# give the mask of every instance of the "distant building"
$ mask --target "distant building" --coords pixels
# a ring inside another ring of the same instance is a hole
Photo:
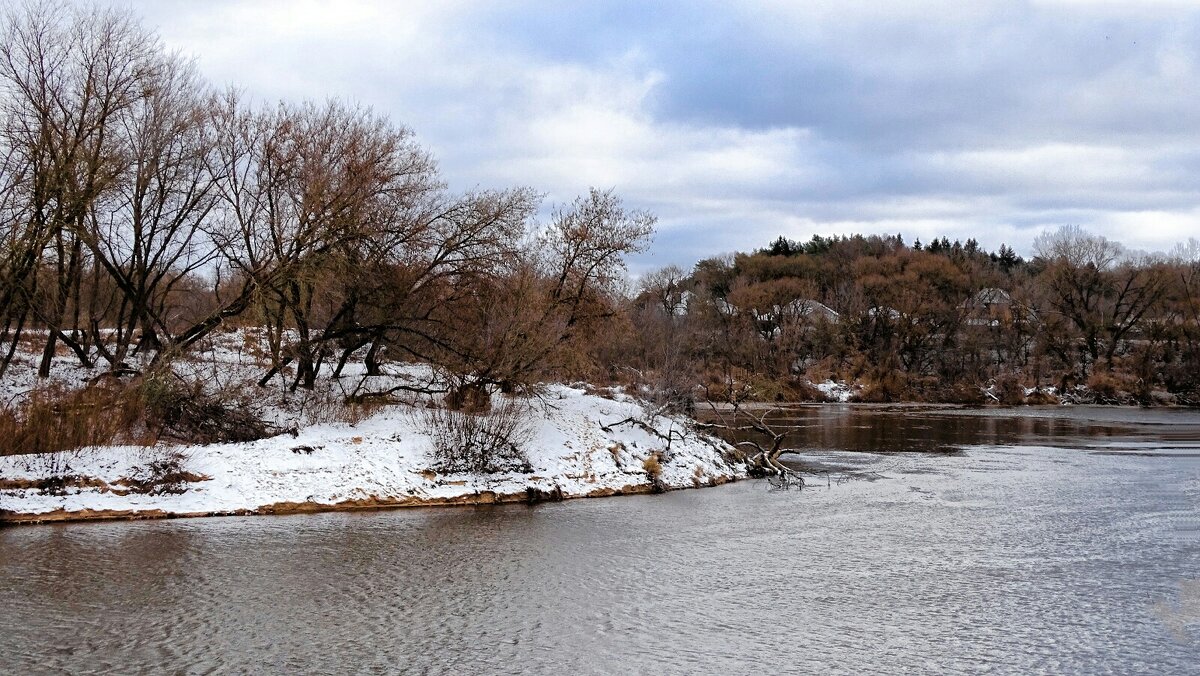
[[[782,308],[780,314],[789,314],[796,317],[819,319],[835,323],[840,320],[840,314],[819,301],[808,299],[795,299]]]
[[[963,302],[961,306],[966,312],[967,316],[965,322],[968,326],[987,327],[996,327],[1016,321],[1033,322],[1037,320],[1036,313],[1030,308],[1015,301],[1007,291],[997,288],[990,287],[979,290],[974,297]]]
[[[905,316],[900,311],[890,307],[884,306],[880,306],[876,307],[867,308],[867,316],[872,319],[876,319],[878,317],[883,317],[892,320],[897,320]]]
[[[811,330],[816,323],[823,322],[837,323],[840,319],[840,314],[817,300],[798,298],[781,305],[774,305],[765,311],[757,309],[751,310],[759,332],[766,340],[772,340],[778,337],[786,325],[798,326],[802,331]]]
[[[694,295],[691,291],[684,291],[679,293],[673,300],[673,304],[671,308],[671,314],[678,316],[683,316],[687,314]]]
[[[719,313],[723,315],[730,316],[737,314],[738,311],[736,307],[723,298],[718,297],[713,300],[714,306]]]

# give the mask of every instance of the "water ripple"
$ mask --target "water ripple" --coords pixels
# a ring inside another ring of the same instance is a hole
[[[709,673],[1050,672],[1195,673],[1200,628],[1181,619],[1168,628],[1161,608],[1180,608],[1181,585],[1200,571],[1200,547],[1185,534],[1199,512],[1195,485],[1200,459],[1103,456],[1051,448],[970,447],[964,456],[869,456],[887,478],[784,493],[752,481],[711,490],[537,506],[57,526],[0,530],[0,670],[9,673]]]

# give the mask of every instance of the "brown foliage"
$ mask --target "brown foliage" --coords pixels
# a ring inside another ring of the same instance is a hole
[[[1144,387],[1142,382],[1134,375],[1108,369],[1095,371],[1089,377],[1086,384],[1087,388],[1086,397],[1091,403],[1106,404],[1125,404],[1137,402],[1149,403],[1149,393]]]
[[[1025,389],[1020,376],[1014,373],[1004,373],[996,378],[994,385],[994,393],[997,398],[999,404],[1012,406],[1024,404],[1026,401]]]
[[[856,401],[875,403],[888,403],[902,401],[910,394],[908,376],[899,369],[877,369],[866,379],[863,390],[855,397]]]

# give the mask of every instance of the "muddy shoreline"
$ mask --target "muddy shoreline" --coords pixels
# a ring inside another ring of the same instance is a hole
[[[57,510],[41,513],[24,513],[0,511],[0,526],[26,526],[77,522],[153,520],[242,516],[277,516],[334,512],[377,511],[408,508],[484,506],[502,504],[534,504],[569,500],[651,494],[664,491],[650,483],[642,484],[631,484],[618,488],[599,488],[584,494],[572,494],[559,491],[543,491],[531,488],[521,492],[502,493],[487,491],[450,497],[423,498],[414,496],[403,498],[372,497],[363,499],[352,499],[334,503],[304,502],[281,502],[250,509],[186,512],[168,512],[160,509],[138,510]],[[698,485],[669,486],[669,491],[716,487],[739,480],[737,476],[713,477]]]

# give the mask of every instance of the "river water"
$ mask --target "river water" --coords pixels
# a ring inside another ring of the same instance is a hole
[[[537,505],[23,527],[0,529],[0,673],[891,673],[902,671],[1025,673],[1200,673],[1200,417],[1196,413],[1078,408],[1000,412],[894,410],[825,406],[800,408],[776,419],[796,427],[790,460],[810,472],[805,490],[774,490],[762,480],[666,494]]]

